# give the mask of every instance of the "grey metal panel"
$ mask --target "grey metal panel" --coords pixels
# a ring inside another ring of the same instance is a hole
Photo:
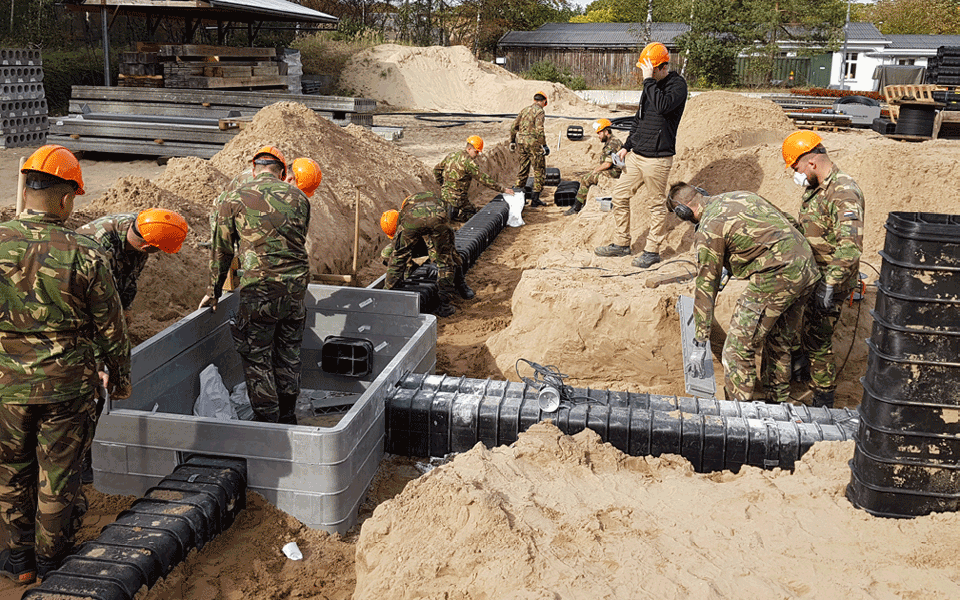
[[[212,7],[244,11],[282,17],[289,17],[291,21],[308,21],[328,23],[338,23],[339,19],[331,15],[307,8],[298,4],[284,0],[207,0]]]
[[[715,397],[716,389],[715,376],[713,366],[711,344],[707,339],[707,358],[705,362],[705,372],[703,377],[694,377],[684,370],[685,386],[685,391],[693,396],[708,398]],[[695,336],[694,313],[694,299],[688,296],[679,295],[676,308],[680,316],[681,337],[683,360],[683,367],[687,364],[688,358],[693,346],[693,341]]]
[[[293,94],[277,92],[258,92],[149,88],[89,86],[71,86],[71,98],[75,100],[100,100],[208,104],[212,106],[241,106],[261,108],[270,104],[283,101],[297,102],[315,110],[341,111],[359,113],[373,113],[376,108],[376,100],[346,97]]]
[[[62,145],[72,151],[95,151],[152,156],[162,156],[181,157],[192,156],[210,159],[223,148],[223,144],[196,144],[172,141],[162,144],[158,144],[152,141],[134,140],[89,136],[79,139],[74,139],[68,135],[47,134],[47,143],[54,143]]]
[[[217,125],[189,125],[169,123],[155,124],[146,119],[136,122],[94,119],[92,120],[77,116],[50,119],[49,125],[51,134],[58,135],[75,135],[140,140],[164,140],[193,143],[225,144],[232,140],[237,131],[221,131]]]
[[[356,313],[390,311],[399,330],[410,331],[409,320],[420,324],[396,352],[385,348],[376,361],[390,359],[372,381],[355,382],[358,387],[368,386],[335,426],[329,428],[215,420],[184,415],[125,409],[118,403],[107,409],[100,421],[94,446],[97,489],[110,493],[140,494],[172,470],[178,453],[195,452],[246,458],[253,488],[304,523],[343,534],[356,521],[356,509],[376,471],[383,451],[385,397],[402,377],[423,368],[432,371],[436,363],[436,317],[416,313],[416,299],[386,291],[311,285],[308,294],[308,311],[327,313],[310,323],[333,322],[332,331],[362,319]],[[230,305],[237,301],[228,295],[215,314],[206,309],[196,312],[134,349],[135,373],[148,373],[143,381],[134,376],[134,403],[146,404],[140,395],[156,397],[159,387],[152,384],[164,375],[178,383],[197,378],[217,345],[225,357],[233,351],[226,325]],[[157,361],[157,368],[146,368],[140,362]],[[305,363],[304,370],[317,370]]]

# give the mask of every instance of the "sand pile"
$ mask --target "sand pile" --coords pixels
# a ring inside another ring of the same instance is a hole
[[[414,47],[385,44],[364,51],[351,58],[341,76],[341,86],[352,89],[361,96],[372,98],[391,107],[427,111],[461,112],[495,114],[506,113],[514,114],[523,107],[531,103],[535,92],[542,91],[547,95],[549,103],[547,109],[549,114],[591,113],[599,110],[562,85],[545,81],[526,80],[491,63],[478,61],[465,46],[443,47]]]
[[[355,600],[378,598],[542,599],[559,597],[593,599],[644,598],[658,599],[715,598],[760,599],[794,597],[829,598],[956,598],[960,593],[952,558],[960,548],[958,537],[943,534],[960,524],[959,514],[941,514],[909,520],[876,519],[852,507],[842,494],[850,477],[847,462],[853,451],[853,442],[817,444],[797,465],[795,473],[744,468],[738,473],[695,474],[681,457],[639,458],[626,456],[587,430],[570,438],[544,422],[531,428],[515,445],[488,450],[479,446],[407,485],[402,494],[380,506],[363,527],[356,550],[357,586]]]
[[[209,161],[196,157],[171,158],[164,172],[152,181],[156,186],[174,193],[198,206],[206,207],[209,213],[216,199],[230,182],[232,178],[214,167]]]
[[[258,112],[251,124],[231,140],[209,163],[230,177],[246,168],[253,154],[266,144],[278,145],[288,161],[301,156],[311,157],[319,163],[324,179],[311,200],[311,218],[308,247],[312,271],[320,273],[347,273],[351,269],[354,232],[354,208],[358,190],[361,203],[361,261],[365,262],[376,254],[387,238],[379,228],[379,218],[383,211],[397,206],[409,194],[425,190],[439,191],[431,173],[418,161],[382,138],[361,127],[353,125],[344,128],[318,116],[311,110],[297,103],[281,102],[267,107]]]

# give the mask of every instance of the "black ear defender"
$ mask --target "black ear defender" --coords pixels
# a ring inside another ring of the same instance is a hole
[[[673,212],[681,220],[693,223],[697,222],[694,215],[693,209],[686,205],[675,201],[671,197],[670,201],[674,204]],[[694,189],[701,195],[705,197],[709,195],[704,189],[694,186]]]

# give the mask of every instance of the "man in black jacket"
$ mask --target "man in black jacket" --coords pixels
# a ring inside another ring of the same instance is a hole
[[[687,84],[682,76],[669,70],[669,53],[662,43],[651,43],[644,47],[637,64],[643,75],[643,87],[639,107],[629,136],[618,154],[626,164],[613,192],[612,204],[616,227],[616,238],[614,243],[596,248],[595,254],[606,257],[629,256],[631,243],[630,215],[630,200],[640,187],[644,185],[644,196],[651,215],[650,227],[642,253],[631,262],[634,267],[647,268],[661,261],[659,250],[666,234],[666,213],[665,202],[668,179],[676,149],[676,135],[687,97]]]

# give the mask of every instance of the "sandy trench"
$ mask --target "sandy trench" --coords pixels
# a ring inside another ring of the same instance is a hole
[[[437,468],[421,459],[387,457],[361,510],[361,525],[343,537],[310,530],[251,493],[247,510],[229,530],[138,599],[211,598],[452,598],[958,598],[960,579],[952,562],[960,543],[954,513],[903,521],[879,520],[853,508],[844,497],[853,443],[818,444],[792,473],[745,468],[738,473],[695,474],[681,457],[627,457],[587,432],[568,438],[544,423],[510,447],[472,450]],[[505,230],[467,275],[478,299],[457,302],[458,314],[439,322],[438,373],[517,380],[514,365],[519,357],[557,366],[578,386],[683,394],[676,296],[693,293],[690,282],[651,289],[629,260],[595,257],[592,247],[610,242],[614,222],[592,199],[611,192],[609,181],[596,191],[579,217],[564,217],[559,206],[525,211],[525,227]],[[277,143],[288,156],[311,156],[320,162],[325,178],[313,201],[310,253],[315,272],[346,272],[352,259],[353,203],[359,190],[363,214],[376,216],[416,190],[435,189],[432,165],[477,132],[486,140],[481,166],[506,185],[512,184],[515,159],[507,152],[508,120],[442,129],[408,116],[377,116],[377,124],[404,126],[404,139],[393,145],[358,127],[337,128],[296,104],[267,107],[213,160],[174,159],[163,169],[147,161],[82,164],[93,189],[71,222],[75,226],[101,215],[159,205],[180,210],[193,229],[182,253],[150,260],[130,316],[135,342],[141,342],[193,310],[206,288],[206,253],[201,248],[209,208],[224,183],[242,169],[251,152],[265,143]],[[562,136],[568,126],[613,113],[578,101],[569,91],[519,79],[456,48],[409,48],[387,45],[354,57],[353,88],[394,110],[500,113],[517,111],[542,89],[552,97],[546,129],[553,150],[547,165],[559,167],[565,179],[588,169],[600,154],[595,138],[573,143]],[[783,168],[779,143],[794,127],[774,103],[712,91],[689,100],[683,121],[671,181],[686,180],[712,191],[752,190],[795,215],[801,194]],[[868,203],[862,271],[874,282],[889,210],[960,213],[955,183],[960,172],[960,146],[954,139],[905,145],[862,130],[821,134],[834,160],[860,183]],[[875,288],[868,288],[866,300],[845,309],[835,344],[841,368],[837,405],[855,407],[861,398]],[[384,271],[376,257],[386,240],[372,216],[361,225],[361,279],[370,282]],[[90,489],[92,507],[80,539],[90,539],[134,498],[106,496]],[[677,271],[688,268],[693,230],[676,220],[663,255]],[[742,282],[734,282],[719,296],[715,339],[721,340]],[[634,253],[639,251],[647,221],[637,196],[633,204]],[[301,563],[286,560],[279,547],[295,540],[306,555]],[[22,589],[1,580],[0,599],[19,598]],[[16,150],[0,153],[4,172],[15,172]],[[483,204],[493,193],[474,185],[473,202]],[[797,402],[808,397],[798,385]]]

